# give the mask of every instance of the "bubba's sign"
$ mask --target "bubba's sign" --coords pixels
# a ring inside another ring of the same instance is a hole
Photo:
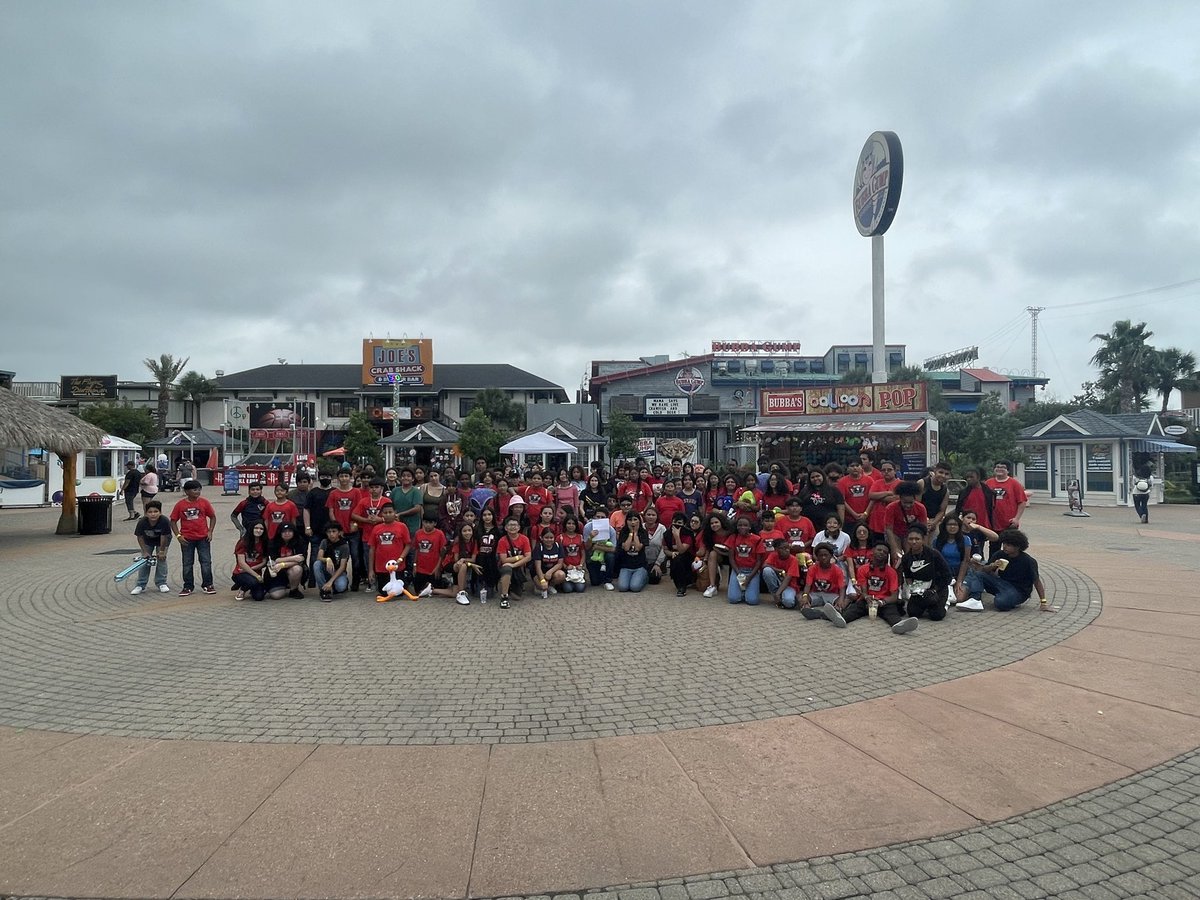
[[[928,411],[927,386],[925,382],[908,383],[848,385],[843,384],[827,387],[786,390],[761,389],[759,417],[800,416],[824,416],[871,413],[909,413]]]

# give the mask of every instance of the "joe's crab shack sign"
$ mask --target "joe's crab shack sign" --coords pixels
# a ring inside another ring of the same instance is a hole
[[[760,389],[760,418],[834,415],[892,413],[922,413],[928,411],[927,385],[923,382],[908,383],[847,385],[828,387],[781,390]]]

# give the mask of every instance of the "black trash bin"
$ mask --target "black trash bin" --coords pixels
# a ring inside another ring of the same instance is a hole
[[[109,496],[86,496],[77,498],[78,534],[106,534],[112,532],[112,512],[113,498]]]

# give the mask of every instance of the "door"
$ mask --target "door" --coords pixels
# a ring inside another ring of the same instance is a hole
[[[1068,494],[1068,488],[1074,481],[1082,494],[1082,476],[1079,446],[1060,446],[1055,448],[1056,464],[1056,475],[1053,496],[1059,498],[1066,498]]]

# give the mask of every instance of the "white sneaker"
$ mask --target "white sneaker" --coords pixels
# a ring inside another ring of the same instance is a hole
[[[418,597],[423,598],[428,597],[432,595],[433,589],[432,584],[428,584],[419,592]]]
[[[711,598],[716,596],[717,590],[716,586],[711,585],[704,590],[703,595],[706,598]]]
[[[130,592],[131,595],[137,595],[143,593],[144,589],[142,586],[135,586]]]
[[[905,634],[916,630],[918,626],[918,620],[914,617],[907,617],[894,624],[891,629],[894,634]]]
[[[556,588],[552,587],[549,590],[550,595],[558,595],[559,591]]]
[[[611,582],[607,582],[604,584],[604,588],[609,591],[616,590]]]
[[[169,593],[170,589],[168,585],[164,584],[158,587],[159,593]]]
[[[543,599],[548,599],[549,594],[549,590],[544,590],[540,592]]]
[[[470,605],[470,601],[469,597],[465,591],[459,591],[456,596],[456,602],[460,605]]]
[[[956,605],[956,609],[966,611],[984,611],[984,605],[980,599],[969,599],[960,602]]]

